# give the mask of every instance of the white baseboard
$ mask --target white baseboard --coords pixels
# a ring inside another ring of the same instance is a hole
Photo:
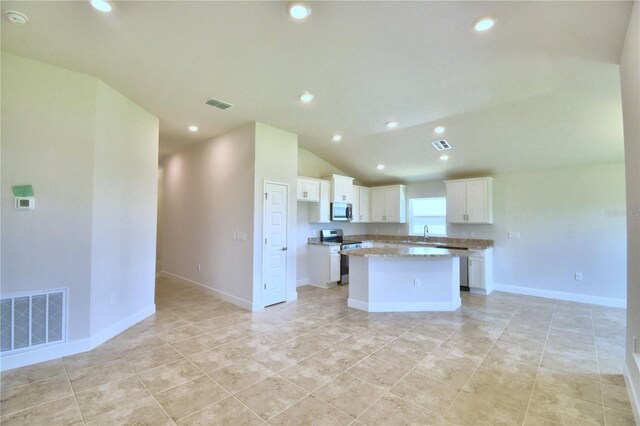
[[[457,301],[449,302],[438,302],[394,303],[369,303],[349,298],[348,301],[348,307],[361,310],[368,312],[410,312],[443,311],[454,311],[461,306],[461,300],[459,297]]]
[[[640,389],[634,388],[634,382],[631,378],[627,362],[631,362],[635,365],[631,368],[636,368],[640,369],[640,366],[637,358],[629,361],[625,360],[623,367],[623,375],[632,409],[636,424],[640,424]]]
[[[307,278],[301,278],[303,279],[298,279],[296,282],[296,287],[304,286],[309,284],[309,279]]]
[[[212,288],[200,283],[175,274],[166,271],[162,271],[162,274],[165,274],[174,278],[180,280],[186,284],[194,286],[199,289],[204,290],[208,293],[217,297],[225,301],[229,302],[247,310],[254,311],[262,308],[265,306],[256,306],[250,301],[230,294],[223,291]]]
[[[627,303],[626,299],[611,298],[558,291],[546,290],[534,288],[500,284],[495,283],[495,290],[512,293],[526,295],[569,301],[614,307],[623,308],[627,308]]]
[[[469,292],[469,293],[473,294],[484,295],[490,295],[493,290],[488,291],[487,289],[474,288],[470,287]]]
[[[291,292],[287,292],[286,299],[287,302],[293,301],[297,300],[298,296],[297,295],[297,291],[289,291]]]
[[[87,338],[48,346],[41,348],[4,356],[0,358],[0,371],[4,371],[67,356],[73,355],[91,350],[153,314],[155,313],[155,304],[153,304]]]
[[[322,284],[308,283],[305,285],[309,285],[321,288],[327,289],[337,287],[337,282],[333,282],[333,283]]]

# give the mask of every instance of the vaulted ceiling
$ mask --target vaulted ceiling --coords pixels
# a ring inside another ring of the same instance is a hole
[[[617,64],[633,2],[606,1],[564,2],[495,1],[403,2],[309,2],[313,13],[303,22],[294,22],[286,12],[286,2],[129,1],[115,2],[112,13],[99,13],[84,1],[2,1],[2,11],[17,9],[30,17],[27,25],[12,25],[2,16],[2,50],[97,76],[160,118],[161,128],[160,146],[163,156],[255,120],[299,134],[300,145],[365,183],[418,180],[617,161],[623,160],[622,119]],[[476,33],[472,23],[481,16],[494,16],[497,24],[488,32]],[[444,137],[453,147],[445,163],[429,142]],[[210,96],[235,105],[224,111],[202,104]],[[297,97],[306,89],[316,96],[310,104],[304,106]],[[384,124],[397,119],[399,126],[391,131]],[[441,136],[432,131],[438,124],[447,128]],[[186,130],[191,123],[200,127],[196,134]],[[342,134],[341,142],[330,141],[333,134]],[[375,169],[380,162],[387,166],[383,171]]]

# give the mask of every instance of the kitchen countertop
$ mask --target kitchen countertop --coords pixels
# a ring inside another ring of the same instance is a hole
[[[464,247],[470,250],[483,250],[493,246],[495,241],[491,240],[439,237],[430,237],[426,243],[423,237],[417,236],[376,235],[366,234],[364,235],[351,235],[343,237],[346,240],[368,242],[373,242],[395,244],[405,244],[409,247],[428,248],[423,246],[426,244],[439,244],[448,245],[456,247]],[[308,245],[315,245],[334,246],[340,244],[333,242],[323,242],[318,238],[308,238]],[[383,248],[388,250],[389,248]]]
[[[476,250],[463,250],[449,249],[430,247],[423,247],[407,245],[407,247],[394,247],[366,248],[343,250],[339,251],[340,254],[352,256],[369,257],[435,257],[439,258],[452,257],[467,257],[473,254]]]

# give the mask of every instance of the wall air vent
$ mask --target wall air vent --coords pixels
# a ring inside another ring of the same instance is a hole
[[[66,289],[56,289],[8,295],[2,295],[0,302],[0,351],[2,356],[9,354],[35,349],[50,344],[64,342],[66,338]]]
[[[206,100],[205,99],[204,103],[213,107],[215,107],[219,109],[225,110],[231,107],[232,107],[232,105],[226,102],[212,98],[210,98]]]
[[[434,147],[435,147],[437,151],[449,150],[452,148],[450,144],[445,140],[439,140],[431,142]]]

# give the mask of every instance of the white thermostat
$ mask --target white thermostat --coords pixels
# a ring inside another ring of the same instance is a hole
[[[23,210],[26,209],[34,209],[35,207],[35,197],[15,197],[15,209]]]

